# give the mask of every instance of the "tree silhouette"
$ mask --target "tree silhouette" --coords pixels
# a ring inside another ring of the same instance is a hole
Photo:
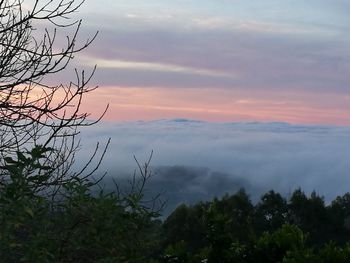
[[[88,47],[97,35],[78,45],[78,38],[81,28],[82,20],[72,20],[72,15],[80,8],[84,1],[64,0],[52,0],[48,1],[38,0],[29,1],[19,0],[0,0],[0,151],[2,167],[4,167],[4,157],[15,156],[19,152],[27,152],[39,145],[45,148],[53,148],[45,154],[46,158],[43,167],[52,167],[52,176],[46,181],[46,185],[58,185],[66,181],[66,177],[70,170],[79,143],[76,139],[78,127],[90,125],[97,121],[87,121],[89,113],[81,111],[82,99],[84,95],[94,90],[97,87],[89,87],[88,84],[95,70],[88,74],[82,71],[75,70],[76,79],[64,83],[52,84],[52,75],[65,70],[75,54]],[[3,184],[8,178],[6,169],[1,169],[1,180]],[[81,173],[76,173],[72,176],[79,176]],[[66,36],[63,43],[62,36]],[[95,157],[97,151],[92,155]]]

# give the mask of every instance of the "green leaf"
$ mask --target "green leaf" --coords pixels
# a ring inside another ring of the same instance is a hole
[[[28,160],[23,153],[18,151],[17,154],[18,160],[22,162],[27,164],[28,162]]]
[[[29,180],[32,181],[42,182],[46,181],[50,178],[50,174],[45,174],[43,175],[38,175],[30,177]]]
[[[13,163],[11,164],[18,163],[16,161],[11,158],[13,157],[5,157],[4,160],[6,163]]]
[[[50,166],[41,166],[40,169],[45,170],[52,170],[52,167]]]
[[[24,210],[26,213],[32,217],[34,217],[34,214],[31,208],[27,207],[25,207]]]
[[[33,158],[38,159],[44,157],[43,153],[44,153],[42,146],[38,146],[40,145],[37,146],[32,149],[30,154],[31,154]]]
[[[19,175],[20,173],[20,168],[15,165],[7,165],[6,168],[11,174],[15,175]]]

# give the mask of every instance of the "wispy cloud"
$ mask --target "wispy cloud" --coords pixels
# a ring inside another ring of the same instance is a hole
[[[346,76],[350,69],[350,57],[346,55],[350,45],[350,41],[337,37],[317,37],[307,34],[305,36],[276,34],[270,35],[253,33],[248,31],[232,33],[225,31],[173,31],[171,28],[167,31],[149,28],[139,31],[108,30],[101,33],[100,38],[85,57],[85,60],[77,61],[80,65],[91,64],[100,64],[102,73],[101,83],[120,85],[120,81],[127,83],[129,77],[129,86],[137,86],[136,79],[140,82],[144,79],[145,85],[168,87],[179,86],[205,86],[233,88],[238,85],[258,89],[262,86],[269,89],[324,90],[335,92],[346,92],[349,81]],[[153,81],[149,81],[153,72],[158,72]],[[182,77],[183,74],[196,75],[194,78]],[[199,79],[199,75],[213,78],[211,79]]]
[[[170,64],[151,62],[126,61],[120,60],[113,60],[89,58],[80,58],[80,62],[84,65],[92,66],[98,64],[99,68],[116,69],[116,70],[120,69],[139,70],[150,71],[165,72],[169,72],[198,75],[220,77],[228,77],[233,79],[238,77],[231,72],[229,73],[225,72],[221,72],[217,70],[213,70],[182,66],[174,64]]]
[[[310,35],[333,36],[337,33],[328,28],[324,28],[314,25],[299,25],[284,23],[270,22],[258,21],[253,19],[239,20],[231,18],[225,17],[198,17],[191,20],[193,27],[197,27],[201,29],[214,30],[219,30],[237,32],[249,32],[271,34],[278,34],[282,35],[289,34],[294,36],[299,35],[299,36],[308,34],[310,38]]]

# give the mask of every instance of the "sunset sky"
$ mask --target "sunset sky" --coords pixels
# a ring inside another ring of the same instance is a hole
[[[218,196],[227,192],[234,192],[237,187],[245,187],[254,197],[271,188],[286,194],[299,187],[311,194],[314,189],[328,200],[349,191],[350,119],[350,0],[105,0],[86,0],[76,17],[84,19],[80,39],[82,43],[99,31],[98,37],[90,47],[77,55],[67,72],[53,76],[58,83],[74,80],[74,67],[90,71],[95,65],[99,67],[90,85],[100,85],[98,89],[84,97],[83,109],[92,113],[92,118],[100,116],[108,102],[110,107],[102,122],[82,130],[81,143],[83,150],[76,164],[85,164],[98,141],[102,143],[113,138],[100,170],[109,171],[110,176],[128,176],[135,167],[134,156],[143,163],[153,150],[152,167],[164,172],[155,177],[166,190],[182,189],[174,196],[168,194],[167,199],[188,202],[194,195],[204,200],[203,193]],[[179,166],[184,172],[179,175],[170,172]]]
[[[87,0],[78,15],[84,19],[82,37],[93,34],[96,30],[100,31],[98,38],[90,48],[75,58],[74,65],[87,70],[97,63],[98,70],[92,83],[101,87],[86,99],[85,106],[95,113],[100,112],[105,104],[110,103],[110,108],[105,120],[146,120],[184,118],[218,122],[251,121],[280,121],[293,123],[350,125],[350,1],[342,0],[263,0],[148,0]]]

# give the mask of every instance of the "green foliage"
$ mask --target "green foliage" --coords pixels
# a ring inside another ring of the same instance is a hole
[[[327,244],[318,251],[316,251],[313,249],[296,250],[289,252],[285,258],[284,257],[283,263],[322,263],[345,263],[350,262],[350,254],[349,245],[347,245],[343,248],[335,245],[333,242]]]
[[[86,178],[72,177],[61,186],[60,195],[55,198],[47,198],[44,191],[53,186],[47,183],[52,171],[49,167],[45,166],[45,158],[53,149],[37,146],[31,151],[17,154],[16,158],[6,158],[4,169],[8,176],[2,180],[0,195],[0,252],[1,262],[145,262],[145,257],[150,257],[157,246],[159,239],[149,231],[158,232],[159,222],[152,220],[158,215],[141,205],[142,192],[135,192],[122,196],[115,193],[106,193],[102,191],[97,195],[93,195],[91,187],[95,184]]]
[[[303,233],[298,227],[290,225],[284,225],[279,229],[272,233],[266,232],[260,237],[256,243],[254,251],[254,258],[256,258],[258,262],[281,262],[288,252],[291,252],[303,250],[305,247],[305,241],[306,239]]]
[[[304,231],[309,233],[311,241],[316,244],[321,244],[326,242],[329,238],[329,233],[333,232],[330,222],[330,215],[327,210],[325,206],[323,198],[318,196],[314,191],[309,198],[298,188],[293,194],[290,200],[289,207],[289,215],[290,223],[298,226]]]
[[[187,245],[185,242],[186,241],[182,241],[178,242],[173,245],[169,245],[165,250],[165,252],[163,256],[163,261],[169,263],[173,262],[180,263],[185,263],[189,261],[190,253],[188,252]]]
[[[349,262],[349,244],[344,244],[350,240],[350,236],[347,227],[350,213],[349,194],[337,198],[327,207],[322,198],[315,193],[308,196],[298,188],[288,201],[273,190],[262,196],[261,201],[254,206],[250,201],[248,196],[243,189],[230,196],[226,195],[221,199],[216,198],[210,202],[197,204],[192,206],[181,205],[167,218],[163,225],[163,250],[171,256],[168,260],[158,262],[206,262],[210,263],[221,262],[240,262],[244,263],[261,262],[281,262],[285,263],[308,262]],[[177,261],[172,261],[175,257]]]
[[[51,259],[52,255],[49,251],[42,247],[42,244],[46,242],[46,238],[45,234],[46,228],[50,228],[51,223],[47,216],[49,209],[49,203],[41,196],[36,193],[36,187],[32,185],[39,184],[44,180],[41,171],[45,171],[49,170],[39,162],[43,154],[49,150],[37,145],[31,152],[24,153],[17,152],[17,160],[10,157],[5,158],[5,165],[4,170],[8,171],[8,177],[2,180],[0,195],[0,206],[1,210],[0,217],[1,226],[0,231],[0,257],[6,262],[28,261],[35,258],[42,263],[41,258]],[[35,173],[36,169],[40,172]]]
[[[207,223],[207,215],[206,217],[207,204],[199,203],[193,207],[189,207],[185,205],[181,205],[177,208],[174,211],[165,221],[163,225],[163,228],[166,239],[165,241],[165,246],[169,244],[174,244],[186,240],[187,249],[191,252],[194,252],[203,247],[207,245],[206,235]]]
[[[288,214],[288,209],[286,200],[279,194],[273,191],[269,191],[269,192],[265,194],[261,197],[261,201],[256,205],[255,210],[254,222],[257,233],[260,234],[266,231],[272,231],[277,229],[281,227],[286,221]]]

